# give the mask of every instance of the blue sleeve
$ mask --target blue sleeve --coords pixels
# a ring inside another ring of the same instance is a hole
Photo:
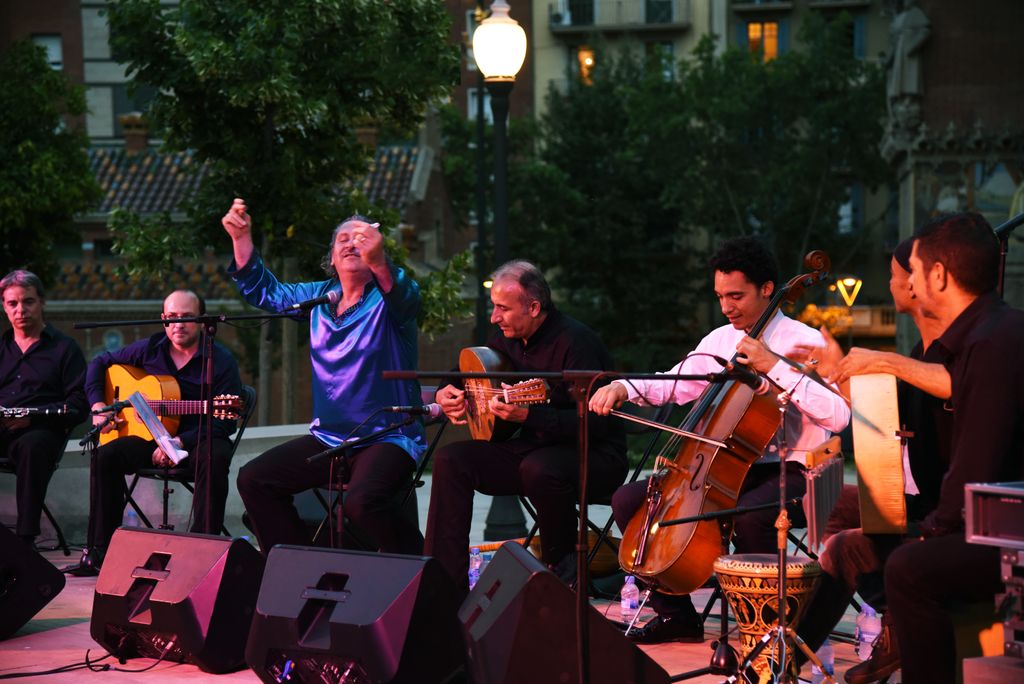
[[[266,311],[279,312],[290,306],[322,295],[328,290],[332,281],[326,281],[303,283],[281,283],[265,265],[260,254],[254,251],[248,263],[240,267],[232,261],[228,273],[234,281],[243,299],[250,304]]]
[[[400,324],[410,321],[415,321],[418,316],[422,302],[418,283],[403,269],[394,265],[389,258],[388,265],[392,273],[393,285],[391,291],[383,294],[383,298],[390,314],[395,321]]]

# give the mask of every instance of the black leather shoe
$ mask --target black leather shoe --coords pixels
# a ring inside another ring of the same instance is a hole
[[[96,577],[99,573],[101,562],[101,554],[97,549],[83,549],[82,555],[78,563],[74,565],[68,566],[62,569],[62,573],[77,577]]]
[[[656,616],[642,627],[630,631],[626,636],[635,643],[646,644],[654,644],[670,642],[693,643],[700,643],[704,641],[704,632],[703,625],[697,616],[691,618],[683,617],[668,618],[660,616]]]
[[[845,673],[845,681],[849,684],[867,684],[884,679],[900,668],[900,661],[898,648],[893,631],[891,621],[886,613],[882,620],[882,630],[873,642],[871,655],[869,659],[853,667]]]

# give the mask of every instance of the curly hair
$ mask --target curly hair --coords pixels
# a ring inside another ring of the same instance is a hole
[[[747,279],[759,288],[768,281],[774,285],[778,284],[778,266],[775,257],[760,240],[752,237],[739,237],[725,241],[708,261],[712,272],[719,271],[726,273],[738,271],[744,274]]]
[[[369,224],[374,222],[372,219],[360,214],[354,214],[341,221],[333,230],[326,254],[322,258],[320,262],[320,266],[328,276],[333,277],[338,276],[331,262],[335,242],[339,232],[345,224],[351,221],[360,221]]]

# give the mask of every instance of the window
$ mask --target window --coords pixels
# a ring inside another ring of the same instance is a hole
[[[121,138],[124,133],[119,117],[124,114],[131,112],[144,112],[157,93],[157,89],[151,86],[137,86],[134,95],[128,95],[128,84],[120,84],[112,86],[113,99],[114,135]]]
[[[852,235],[861,231],[864,224],[865,198],[863,184],[854,184],[848,188],[848,200],[838,208],[837,223],[837,234],[842,235]]]
[[[765,62],[769,61],[777,57],[779,53],[779,26],[777,22],[749,22],[747,26],[747,41],[750,52],[756,54],[761,53]]]
[[[478,103],[478,97],[482,91],[483,96],[483,108],[484,120],[489,124],[493,124],[493,112],[491,108],[490,95],[486,88],[481,91],[476,88],[467,88],[467,105],[468,109],[467,116],[469,120],[475,121],[477,117]]]
[[[36,35],[32,36],[32,40],[33,44],[45,48],[47,55],[47,59],[51,68],[58,71],[62,70],[63,66],[62,48],[61,35],[46,34],[48,35]]]
[[[660,66],[663,79],[667,82],[674,80],[675,72],[674,43],[670,41],[654,42],[646,44],[647,55],[652,64],[656,64]]]
[[[472,39],[477,25],[476,14],[476,9],[471,10],[467,10],[465,14],[466,26],[465,37],[466,35],[466,66],[469,71],[476,71],[477,68],[472,48]]]
[[[576,49],[576,59],[578,67],[578,73],[583,83],[587,85],[592,85],[592,74],[595,63],[595,57],[593,49],[583,46]]]

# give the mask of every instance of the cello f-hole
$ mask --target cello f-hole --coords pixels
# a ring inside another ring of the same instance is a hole
[[[705,453],[699,452],[696,456],[698,460],[698,464],[691,477],[688,487],[690,491],[696,492],[703,488],[703,479],[701,476],[701,471],[704,467],[706,463]]]

